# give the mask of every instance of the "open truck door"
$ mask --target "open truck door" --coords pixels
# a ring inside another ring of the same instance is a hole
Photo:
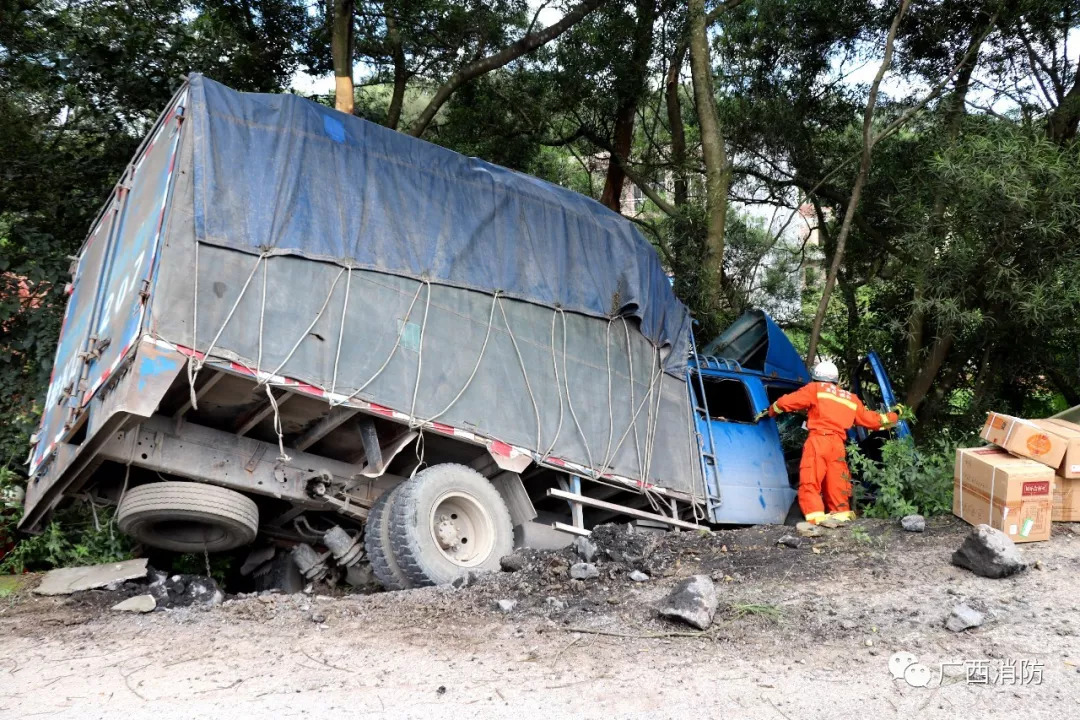
[[[883,364],[876,351],[870,351],[860,364],[852,380],[852,389],[868,409],[884,412],[896,406],[897,399]],[[849,440],[857,444],[865,456],[877,459],[881,458],[881,447],[885,440],[892,436],[900,438],[910,437],[911,431],[907,421],[901,420],[894,429],[873,431],[857,426],[848,432]]]

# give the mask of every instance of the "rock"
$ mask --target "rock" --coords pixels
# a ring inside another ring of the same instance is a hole
[[[635,582],[645,582],[650,580],[650,576],[645,573],[638,570],[633,570],[629,575],[630,579]]]
[[[166,579],[165,586],[169,595],[174,597],[183,595],[188,587],[180,575],[175,575]]]
[[[906,531],[916,533],[921,533],[925,531],[925,519],[922,515],[914,514],[906,516],[901,519],[901,526]]]
[[[456,589],[461,589],[474,585],[478,577],[477,572],[469,571],[451,581],[450,586]]]
[[[778,539],[777,543],[784,545],[790,548],[796,548],[800,547],[801,543],[800,538],[790,535],[786,535]]]
[[[857,624],[853,621],[846,619],[840,621],[840,625],[842,629],[848,630],[852,630],[856,628]]]
[[[506,599],[501,599],[496,604],[498,610],[504,613],[510,613],[515,609],[517,602],[516,600]]]
[[[581,580],[595,578],[599,576],[599,572],[594,564],[582,562],[574,564],[570,568],[570,575],[572,579]]]
[[[706,575],[695,575],[678,582],[660,606],[659,613],[662,617],[681,621],[704,631],[710,626],[717,607],[718,597],[715,586]]]
[[[817,525],[804,521],[796,524],[796,530],[799,535],[803,537],[818,537],[823,535],[823,530]]]
[[[79,591],[105,587],[111,583],[137,579],[147,576],[147,559],[142,558],[100,565],[60,568],[47,572],[39,585],[32,591],[37,595],[66,595]]]
[[[566,603],[552,596],[550,596],[545,598],[545,603],[554,611],[558,612],[566,609]]]
[[[311,616],[311,621],[316,624],[321,624],[327,622],[327,616],[319,611],[314,611]]]
[[[183,605],[201,605],[214,606],[219,605],[224,601],[224,596],[217,584],[213,579],[205,577],[191,577],[185,585],[182,599],[177,603]]]
[[[595,558],[598,552],[597,546],[588,537],[579,536],[573,541],[573,546],[577,554],[587,563],[591,563]]]
[[[500,558],[500,566],[503,571],[508,572],[516,572],[522,570],[526,564],[525,558],[521,554],[513,553],[512,554],[506,555]]]
[[[945,623],[945,627],[954,632],[960,632],[970,628],[979,627],[984,622],[984,615],[965,604],[959,604],[954,607],[951,614]]]
[[[953,554],[951,559],[953,564],[968,569],[978,575],[990,578],[1003,578],[1027,569],[1028,563],[1024,561],[1014,542],[1004,533],[985,524],[981,524],[974,528],[957,551]]]
[[[124,612],[145,613],[153,611],[158,606],[154,596],[147,594],[132,597],[117,604],[112,607],[113,610]]]

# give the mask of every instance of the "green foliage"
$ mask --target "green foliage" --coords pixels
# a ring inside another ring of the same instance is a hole
[[[171,573],[178,573],[212,577],[220,586],[224,586],[233,566],[235,558],[234,554],[218,553],[212,555],[188,553],[176,556],[173,560],[171,567]]]
[[[130,540],[113,527],[112,519],[113,513],[107,509],[97,509],[97,524],[89,506],[78,505],[59,512],[40,535],[32,536],[19,541],[13,550],[0,563],[0,573],[17,573],[80,565],[89,565],[120,561],[130,557]]]
[[[861,479],[870,494],[869,502],[862,511],[867,517],[886,518],[897,518],[916,513],[928,516],[945,514],[951,511],[953,491],[953,472],[957,443],[945,435],[919,449],[911,438],[886,440],[882,448],[882,460],[878,462],[863,455],[855,445],[848,445],[848,460],[855,476]]]

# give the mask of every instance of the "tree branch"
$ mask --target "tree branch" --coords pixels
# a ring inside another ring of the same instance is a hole
[[[421,137],[437,113],[457,89],[467,82],[486,73],[504,66],[521,56],[531,52],[561,35],[607,0],[584,0],[568,12],[556,23],[539,31],[528,34],[497,52],[470,63],[459,69],[439,87],[433,97],[410,128],[409,133],[415,137]]]

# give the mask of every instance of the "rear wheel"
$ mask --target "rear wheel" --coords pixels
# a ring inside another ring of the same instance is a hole
[[[392,502],[389,527],[393,554],[403,575],[413,586],[427,586],[447,583],[470,571],[493,571],[499,569],[499,559],[513,550],[513,532],[510,514],[501,496],[488,480],[471,468],[454,463],[432,466],[398,487],[399,494]]]
[[[148,546],[183,553],[218,552],[230,550],[254,542],[259,522],[258,508],[252,500],[235,491],[203,483],[164,481],[131,488],[123,497],[117,511],[117,522],[120,530]]]
[[[388,590],[401,590],[412,587],[401,571],[394,557],[389,532],[389,516],[400,485],[385,492],[377,498],[369,513],[364,540],[366,553],[376,579]]]

